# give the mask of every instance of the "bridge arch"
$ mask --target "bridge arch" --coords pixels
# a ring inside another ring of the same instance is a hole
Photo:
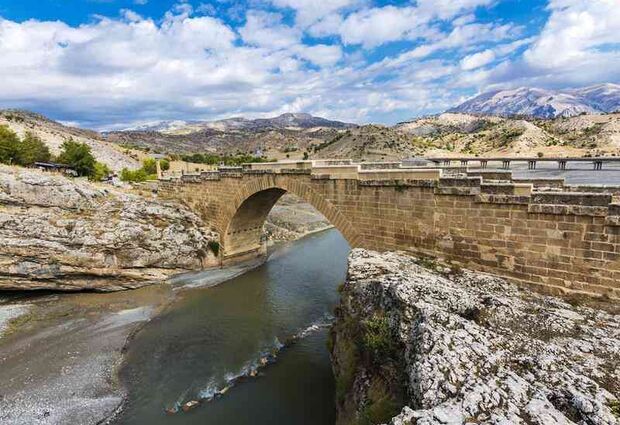
[[[237,190],[232,202],[225,207],[227,212],[222,218],[219,230],[223,261],[232,260],[237,261],[242,257],[254,257],[261,254],[264,249],[262,241],[263,226],[271,210],[282,196],[287,193],[294,195],[308,203],[318,210],[343,236],[352,246],[357,239],[358,233],[341,211],[322,195],[317,193],[307,185],[301,182],[269,181],[271,179],[260,179],[260,182],[253,181],[252,183],[244,184]]]

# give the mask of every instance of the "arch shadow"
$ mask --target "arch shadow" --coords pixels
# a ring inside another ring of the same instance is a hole
[[[223,262],[236,262],[261,256],[266,254],[266,243],[262,239],[264,225],[269,213],[282,196],[288,193],[296,196],[314,207],[338,230],[349,243],[353,244],[357,237],[357,233],[346,217],[329,201],[306,185],[296,182],[290,186],[281,184],[257,185],[253,184],[245,186],[237,195],[234,204],[226,207],[231,212],[229,220],[224,225],[220,237]]]

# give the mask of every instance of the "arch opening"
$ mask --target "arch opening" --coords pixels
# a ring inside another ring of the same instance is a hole
[[[232,258],[238,261],[246,257],[255,257],[266,253],[265,251],[266,247],[262,240],[263,230],[263,226],[271,210],[278,201],[287,191],[283,189],[274,187],[257,192],[245,199],[237,209],[234,215],[230,221],[221,241],[224,258],[228,260]]]
[[[241,190],[237,191],[233,203],[225,206],[226,212],[223,216],[219,226],[221,250],[220,256],[222,264],[237,263],[263,256],[267,254],[267,245],[264,237],[264,225],[272,209],[285,194],[290,194],[313,207],[326,221],[338,230],[351,246],[355,246],[359,238],[357,229],[351,225],[342,212],[332,204],[331,200],[316,192],[307,185],[294,181],[269,181],[265,179],[258,184],[243,185]]]

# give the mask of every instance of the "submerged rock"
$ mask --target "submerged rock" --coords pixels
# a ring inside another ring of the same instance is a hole
[[[368,423],[411,424],[585,424],[604,425],[620,423],[620,316],[584,306],[575,306],[557,298],[544,296],[518,288],[502,279],[468,271],[447,275],[421,267],[415,258],[399,253],[378,253],[355,248],[350,255],[348,278],[342,290],[342,299],[331,336],[331,351],[337,384],[338,424]]]
[[[191,400],[193,401],[189,401],[184,404],[183,403],[182,410],[185,412],[187,412],[199,406],[200,402],[196,400]]]
[[[0,289],[19,290],[37,289],[110,291],[138,287],[162,280],[173,274],[198,269],[217,262],[209,247],[209,242],[217,239],[216,234],[203,228],[203,222],[194,214],[180,205],[166,203],[83,181],[23,168],[0,166]]]

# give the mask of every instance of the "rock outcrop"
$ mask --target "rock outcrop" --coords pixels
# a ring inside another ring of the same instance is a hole
[[[170,275],[217,264],[216,258],[209,246],[213,247],[218,235],[203,228],[203,224],[197,216],[177,204],[168,204],[106,187],[32,170],[0,166],[0,290],[48,289],[73,291],[78,290],[110,291],[138,287],[160,281]]]
[[[445,267],[398,253],[377,253],[355,248],[351,254],[347,280],[342,289],[342,299],[331,336],[331,350],[337,384],[338,424],[368,424],[387,423],[395,425],[416,424],[578,424],[607,425],[620,423],[620,318],[616,305],[602,310],[574,302],[536,294],[516,287],[499,278]]]

